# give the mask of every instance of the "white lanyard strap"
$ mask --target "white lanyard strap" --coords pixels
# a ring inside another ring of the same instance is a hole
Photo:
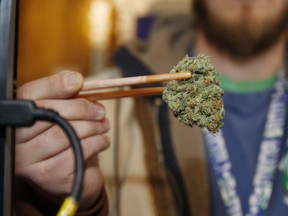
[[[247,216],[263,215],[268,206],[272,191],[274,176],[278,161],[278,156],[280,151],[281,143],[284,132],[284,126],[286,117],[285,90],[285,85],[286,81],[284,71],[283,69],[278,75],[275,92],[273,93],[268,112],[266,123],[264,130],[262,143],[261,142],[256,171],[253,183],[253,191],[249,198],[249,212]],[[217,182],[222,199],[228,215],[235,216],[242,216],[243,212],[239,196],[236,189],[236,180],[231,171],[232,167],[222,130],[216,135],[211,134],[205,129],[203,129],[205,141],[214,170],[216,174]]]

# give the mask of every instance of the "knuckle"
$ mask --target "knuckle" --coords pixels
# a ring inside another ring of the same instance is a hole
[[[80,112],[84,114],[87,113],[87,110],[89,106],[89,104],[87,100],[83,98],[79,98],[77,102],[78,102],[79,110]]]
[[[83,148],[85,156],[86,159],[93,155],[96,155],[101,152],[108,148],[110,146],[110,142],[109,139],[105,138],[107,137],[103,135],[98,135],[91,139],[83,145]]]
[[[79,116],[76,118],[83,120],[87,120],[91,119],[92,114],[91,113],[92,110],[90,102],[83,98],[78,98],[72,103],[74,104],[73,111],[71,111],[73,114]]]
[[[107,132],[108,130],[107,126],[105,126],[105,123],[101,122],[97,123],[99,122],[96,122],[96,126],[95,126],[94,130],[96,134],[102,134]]]
[[[105,142],[103,143],[105,143],[104,147],[106,147],[103,149],[106,149],[110,147],[111,143],[109,136],[105,135],[104,138]]]
[[[101,135],[100,138],[101,141],[99,143],[99,147],[100,151],[102,151],[106,149],[110,146],[110,141],[108,136],[106,135]]]

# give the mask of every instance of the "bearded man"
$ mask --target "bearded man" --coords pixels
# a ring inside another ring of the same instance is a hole
[[[195,0],[194,4],[198,27],[195,48],[196,52],[202,52],[212,57],[215,67],[222,77],[222,83],[225,93],[224,99],[226,114],[223,130],[213,138],[204,136],[209,162],[211,193],[212,215],[283,215],[287,214],[286,190],[283,178],[283,169],[280,165],[286,152],[287,134],[286,118],[287,103],[284,99],[287,95],[286,79],[288,63],[286,58],[288,2],[284,0],[234,1],[230,0],[208,1]],[[227,151],[227,157],[223,158],[218,155]],[[221,163],[229,164],[230,168],[224,168]]]
[[[187,52],[192,56],[201,53],[210,56],[216,70],[220,75],[224,92],[225,117],[224,126],[219,133],[212,135],[195,126],[191,128],[180,124],[172,115],[159,98],[155,97],[134,99],[134,107],[141,134],[133,143],[142,142],[146,173],[146,182],[149,186],[151,212],[145,214],[168,215],[174,216],[205,215],[221,216],[228,215],[252,215],[285,216],[288,211],[288,198],[284,180],[284,172],[288,165],[284,160],[287,149],[287,97],[286,76],[288,72],[286,55],[288,12],[288,0],[193,0],[193,22],[186,16],[169,17],[163,20],[155,21],[147,39],[138,41],[120,50],[114,60],[125,76],[139,75],[168,72]],[[134,202],[140,213],[143,200],[137,204],[136,192],[128,202],[130,207]],[[129,175],[133,176],[132,172],[126,174],[127,183],[121,193],[129,192]],[[126,209],[125,215],[133,215]],[[122,199],[123,206],[126,201]]]

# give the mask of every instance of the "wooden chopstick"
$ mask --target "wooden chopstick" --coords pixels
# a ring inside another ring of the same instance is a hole
[[[166,87],[139,88],[138,89],[122,90],[100,92],[96,90],[125,86],[130,86],[140,84],[147,84],[151,83],[164,82],[172,80],[190,79],[192,75],[191,72],[182,72],[180,73],[169,73],[152,75],[129,77],[112,79],[92,81],[86,81],[84,84],[82,89],[76,97],[80,97],[85,98],[92,101],[96,100],[113,99],[126,97],[149,96],[153,95],[162,94]]]
[[[148,96],[162,94],[166,87],[153,87],[151,88],[141,88],[128,90],[110,91],[105,92],[85,91],[79,93],[78,97],[85,98],[88,100],[93,101],[97,100],[114,99],[126,97]]]
[[[100,89],[117,87],[124,86],[128,86],[142,84],[154,83],[170,81],[171,80],[190,79],[192,75],[190,72],[182,72],[180,73],[168,73],[152,75],[140,76],[130,77],[111,79],[104,80],[90,81],[86,81],[83,86],[82,91],[96,90]]]

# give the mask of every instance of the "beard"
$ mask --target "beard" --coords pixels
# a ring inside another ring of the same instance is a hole
[[[228,54],[235,59],[242,60],[248,59],[265,51],[275,45],[287,30],[288,25],[288,5],[276,16],[260,20],[253,20],[243,19],[236,22],[226,20],[222,20],[214,13],[208,10],[206,0],[194,0],[193,10],[195,17],[196,28],[203,32],[206,39],[218,49]]]

